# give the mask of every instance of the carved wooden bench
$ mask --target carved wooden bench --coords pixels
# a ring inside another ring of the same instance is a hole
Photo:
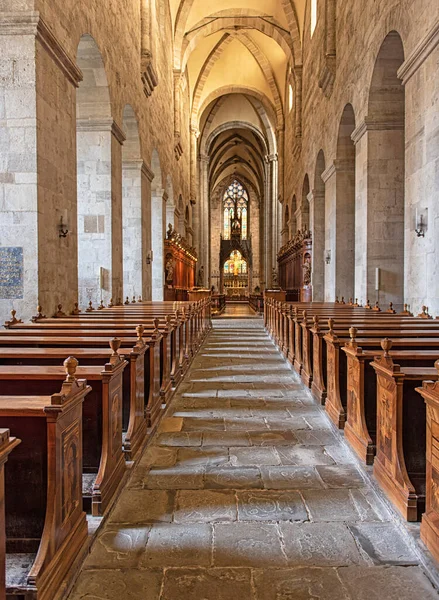
[[[85,381],[77,380],[75,376],[77,361],[71,357],[65,361],[65,369],[68,374],[59,392],[49,396],[0,396],[0,422],[21,437],[22,443],[10,456],[6,471],[6,540],[8,557],[15,566],[20,565],[23,572],[7,573],[7,595],[27,598],[38,596],[39,600],[51,600],[74,575],[76,566],[84,557],[88,548],[88,536],[87,523],[82,502],[82,477],[83,407],[84,398],[92,391]],[[18,554],[18,561],[13,558]]]

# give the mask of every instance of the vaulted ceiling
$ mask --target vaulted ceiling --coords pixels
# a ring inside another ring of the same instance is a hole
[[[266,143],[265,153],[275,151],[275,141],[269,139],[275,130],[283,127],[286,109],[285,102],[289,71],[301,62],[301,40],[307,0],[222,0],[220,4],[215,0],[170,0],[171,12],[174,30],[174,67],[187,77],[191,102],[191,124],[204,135],[205,150],[209,152],[214,148],[208,147],[207,138],[220,131],[221,135],[215,142],[215,158],[219,151],[222,158],[211,169],[211,177],[218,182],[221,169],[228,172],[237,168],[259,187],[260,167],[256,167],[254,150],[257,134],[251,132],[250,137],[243,135],[242,126],[247,124],[262,134]],[[232,145],[226,143],[227,152],[223,153],[221,144],[230,136],[234,136]],[[227,124],[236,123],[234,131]],[[264,153],[259,153],[260,160]]]

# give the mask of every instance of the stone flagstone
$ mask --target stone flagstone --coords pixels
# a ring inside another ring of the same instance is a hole
[[[176,394],[157,433],[152,438],[96,540],[69,600],[136,600],[143,597],[152,600],[405,600],[439,598],[436,592],[419,565],[419,558],[407,543],[392,520],[390,512],[358,468],[354,457],[321,408],[316,404],[264,332],[261,319],[222,319],[217,321]]]

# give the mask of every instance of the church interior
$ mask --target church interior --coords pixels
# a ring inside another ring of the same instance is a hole
[[[403,600],[439,598],[439,1],[431,0],[0,0],[0,600],[299,600]]]

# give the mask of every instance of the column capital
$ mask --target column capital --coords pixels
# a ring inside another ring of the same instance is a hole
[[[203,162],[207,164],[210,162],[210,157],[208,155],[200,154],[198,156],[198,160],[200,160],[200,162]]]
[[[438,18],[432,27],[421,41],[417,45],[398,70],[397,76],[401,79],[404,86],[421,66],[439,44],[439,20]]]
[[[77,88],[84,77],[82,73],[75,61],[64,48],[62,44],[51,30],[38,11],[13,11],[0,13],[0,29],[2,35],[33,35],[61,70],[69,81]]]
[[[353,132],[351,136],[352,141],[356,144],[359,142],[367,131],[379,131],[402,130],[404,129],[404,122],[398,119],[389,118],[386,120],[373,118],[373,117],[366,116],[364,119]]]
[[[77,119],[76,123],[77,125],[77,131],[84,132],[108,132],[112,134],[121,145],[123,144],[126,139],[124,132],[111,116],[110,117],[94,118],[88,119],[90,118]]]
[[[267,163],[274,162],[278,161],[278,157],[277,153],[273,154],[267,155],[265,157],[265,160]]]
[[[150,168],[144,161],[141,168],[142,175],[143,174],[151,183],[153,179],[154,179],[155,175],[154,173]]]

